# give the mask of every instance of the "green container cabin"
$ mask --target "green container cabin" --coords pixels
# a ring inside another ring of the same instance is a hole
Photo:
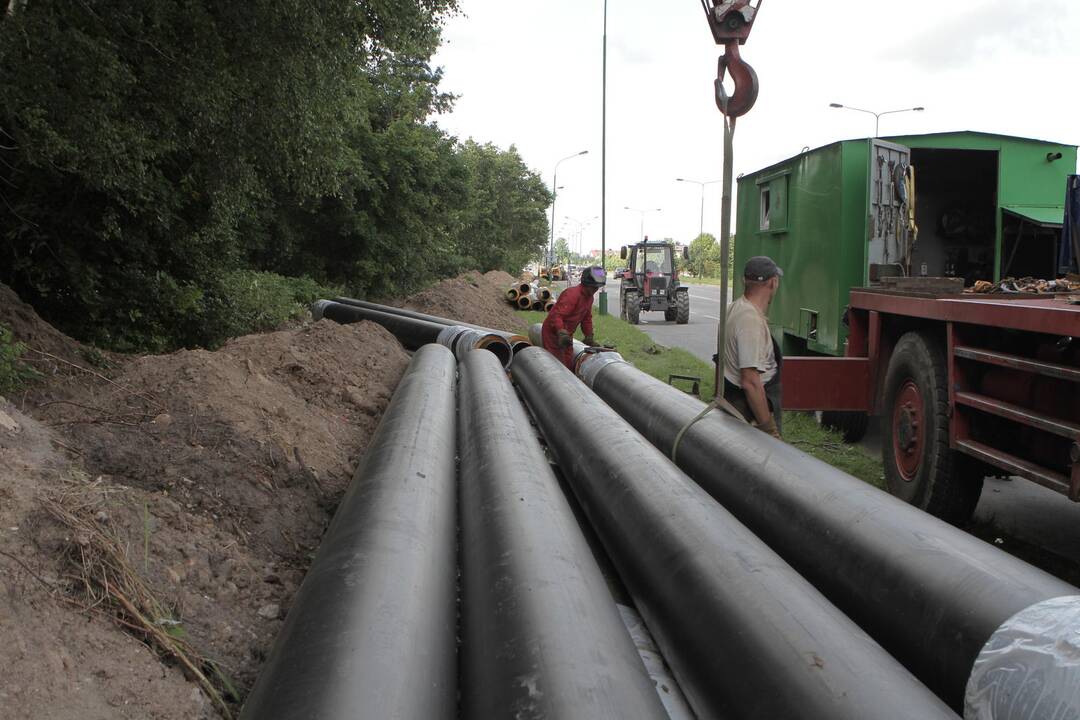
[[[835,142],[741,177],[738,182],[735,268],[739,270],[750,256],[769,255],[786,271],[770,314],[770,321],[786,355],[843,355],[846,333],[841,321],[851,288],[869,286],[885,275],[960,276],[969,284],[979,279],[997,281],[1004,277],[1056,277],[1067,176],[1076,172],[1077,146],[977,132],[967,131]],[[908,199],[914,187],[914,229]],[[742,293],[740,272],[736,272],[735,293]]]

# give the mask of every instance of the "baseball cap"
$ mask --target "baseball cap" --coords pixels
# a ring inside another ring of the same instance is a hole
[[[772,259],[766,256],[756,256],[749,259],[746,264],[744,270],[744,278],[754,281],[764,281],[775,277],[783,277],[783,271]]]

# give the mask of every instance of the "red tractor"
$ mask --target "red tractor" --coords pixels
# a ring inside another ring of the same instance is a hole
[[[627,247],[622,247],[620,255],[624,259],[629,258],[628,266],[621,276],[620,297],[620,318],[638,325],[641,311],[663,311],[667,321],[674,321],[679,324],[688,324],[690,315],[690,308],[688,288],[680,284],[675,266],[675,246],[669,242],[649,242],[647,237],[643,242]],[[684,247],[682,256],[688,260],[688,252]]]

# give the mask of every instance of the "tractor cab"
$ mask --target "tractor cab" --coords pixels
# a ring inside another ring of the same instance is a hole
[[[647,236],[644,241],[632,246],[624,246],[621,250],[621,258],[630,260],[621,277],[620,296],[620,317],[634,324],[638,324],[641,311],[663,311],[666,320],[686,324],[689,320],[689,300],[688,289],[679,283],[675,260],[675,245],[669,242],[649,242]],[[684,258],[688,252],[683,248]]]

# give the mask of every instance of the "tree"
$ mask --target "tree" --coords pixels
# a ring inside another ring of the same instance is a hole
[[[688,267],[696,277],[716,277],[720,271],[720,259],[721,249],[714,236],[708,233],[702,233],[690,243],[689,250],[690,257]]]
[[[514,146],[506,152],[490,144],[479,144],[470,139],[461,146],[458,153],[466,172],[466,203],[458,216],[455,243],[456,252],[466,266],[482,271],[500,269],[516,274],[533,258],[541,254],[548,241],[549,227],[545,210],[551,204],[551,195],[540,176],[528,168]]]
[[[207,314],[222,304],[228,271],[240,268],[279,268],[314,248],[313,265],[329,264],[339,236],[312,238],[315,229],[344,230],[345,237],[387,247],[407,229],[385,230],[404,215],[425,237],[409,245],[422,260],[429,245],[445,240],[461,171],[453,159],[453,144],[438,130],[421,124],[431,111],[449,106],[428,61],[438,44],[442,19],[457,9],[456,0],[409,0],[360,3],[335,0],[266,0],[238,3],[131,0],[103,3],[39,0],[0,20],[0,203],[6,210],[0,221],[0,277],[54,322],[72,333],[118,347],[209,343]],[[434,165],[442,174],[426,183],[437,188],[433,195],[415,192],[409,182]],[[334,226],[315,212],[335,204],[341,224]],[[409,154],[406,173],[389,163]],[[370,278],[387,269],[361,266]]]
[[[571,255],[567,239],[560,237],[555,240],[554,251],[557,262],[568,262]]]

